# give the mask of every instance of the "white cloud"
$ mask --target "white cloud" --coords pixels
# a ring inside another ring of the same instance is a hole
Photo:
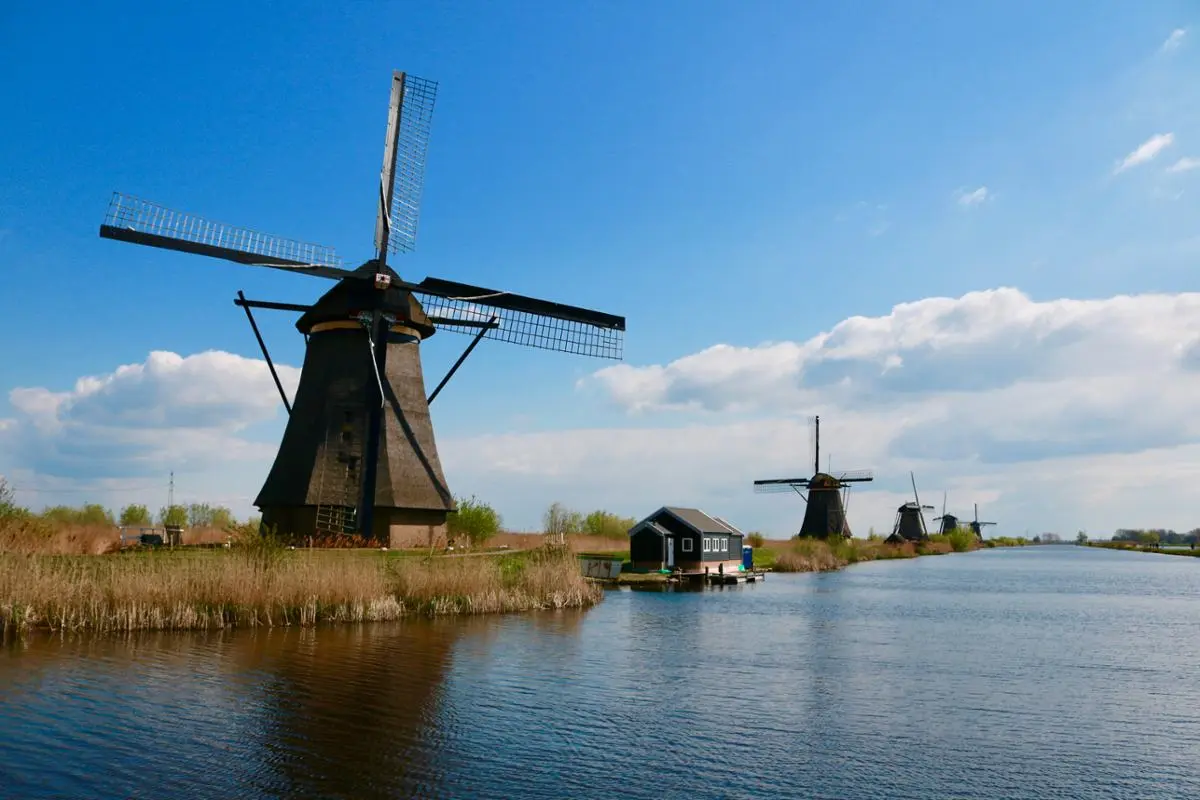
[[[1178,49],[1182,45],[1187,32],[1186,29],[1180,28],[1172,31],[1165,41],[1161,44],[1161,51],[1168,52]]]
[[[1194,157],[1182,157],[1166,170],[1172,173],[1179,173],[1194,170],[1200,167],[1200,158]]]
[[[746,346],[719,344],[664,364],[609,366],[581,382],[581,390],[600,393],[634,415],[624,427],[503,434],[462,438],[439,436],[438,444],[451,489],[494,501],[510,526],[534,530],[545,506],[556,499],[582,509],[606,508],[635,517],[667,502],[703,507],[744,527],[781,535],[794,531],[804,510],[798,497],[754,495],[751,481],[811,470],[807,414],[822,414],[822,460],[831,455],[834,469],[873,468],[878,479],[851,492],[850,518],[857,532],[889,529],[896,506],[908,499],[907,470],[915,470],[923,500],[940,506],[942,489],[949,490],[949,511],[968,515],[974,501],[1002,533],[1087,530],[1100,535],[1120,526],[1196,527],[1194,487],[1200,479],[1200,423],[1192,399],[1200,394],[1200,294],[1120,296],[1106,299],[1036,301],[1015,289],[1003,288],[899,304],[883,317],[852,317],[806,340]],[[248,434],[253,424],[280,417],[279,403],[264,363],[222,353],[152,354],[145,363],[79,381],[68,391],[29,387],[12,393],[13,418],[0,427],[0,470],[18,471],[23,485],[111,487],[112,505],[131,499],[116,492],[120,481],[164,481],[167,468],[189,467],[188,478],[176,480],[196,499],[217,499],[246,514],[275,453],[278,430],[256,442]],[[299,373],[282,368],[290,388]]]
[[[1151,137],[1126,156],[1114,169],[1114,175],[1132,167],[1151,161],[1174,142],[1174,134],[1169,132],[1164,134],[1157,134]]]
[[[637,487],[660,485],[638,468],[669,474],[682,492],[695,481],[692,498],[716,491],[720,485],[745,486],[748,479],[784,469],[781,457],[801,472],[808,466],[795,415],[818,412],[833,429],[829,444],[843,468],[873,467],[888,477],[895,492],[907,467],[946,486],[972,486],[972,494],[999,501],[1009,520],[1030,514],[1013,492],[1033,485],[1022,476],[1028,472],[1059,476],[1040,491],[1091,497],[1079,476],[1098,472],[1082,465],[1139,463],[1151,451],[1167,468],[1190,474],[1185,452],[1200,450],[1200,424],[1190,400],[1200,392],[1200,342],[1194,330],[1200,315],[1200,294],[1123,296],[1108,299],[1036,302],[1013,288],[900,304],[884,317],[853,317],[808,340],[743,347],[719,345],[663,365],[608,367],[588,381],[624,408],[643,414],[707,411],[713,428],[675,434],[687,443],[719,439],[724,421],[739,414],[757,414],[762,430],[743,447],[712,448],[708,459],[692,453],[686,458],[631,456],[625,465]],[[1047,524],[1095,528],[1133,523],[1130,511],[1109,503],[1104,510],[1126,522],[1107,522],[1096,508],[1046,500]],[[1176,498],[1154,508],[1174,525],[1200,525],[1200,518],[1188,520],[1187,484],[1166,478],[1154,492]],[[883,509],[861,491],[858,524],[891,524]],[[614,434],[608,448],[625,447]],[[1101,482],[1117,491],[1115,476]]]
[[[263,459],[275,446],[247,440],[242,434],[252,424],[274,419],[282,408],[265,362],[213,350],[186,357],[156,350],[142,363],[121,366],[106,375],[81,377],[69,391],[53,391],[40,387],[11,389],[8,400],[18,416],[0,430],[0,441],[17,467],[45,475],[90,479],[140,476],[175,469],[219,469],[222,463]],[[282,364],[277,368],[288,394],[293,394],[300,370]]]
[[[961,190],[957,191],[957,202],[961,205],[968,207],[984,203],[989,197],[989,192],[987,186],[981,186],[971,191]]]

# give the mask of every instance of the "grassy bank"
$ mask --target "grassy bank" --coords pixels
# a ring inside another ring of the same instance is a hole
[[[6,634],[26,629],[109,631],[201,629],[395,620],[410,615],[476,614],[590,606],[602,598],[601,590],[581,577],[577,560],[567,553],[537,550],[491,558],[403,558],[380,552],[313,552],[262,547],[235,547],[229,550],[126,553],[101,556],[0,555],[0,626]]]
[[[778,572],[814,572],[836,570],[855,563],[878,560],[912,558],[925,555],[934,555],[975,550],[983,546],[972,533],[968,532],[929,536],[928,540],[920,543],[888,544],[880,540],[855,539],[836,541],[827,541],[816,539],[795,539],[784,542],[771,542],[754,550],[755,565]]]
[[[1188,547],[1157,546],[1157,547],[1130,542],[1098,541],[1100,542],[1088,542],[1087,546],[1105,549],[1135,551],[1147,553],[1154,553],[1190,557],[1200,557],[1200,550],[1194,550]]]

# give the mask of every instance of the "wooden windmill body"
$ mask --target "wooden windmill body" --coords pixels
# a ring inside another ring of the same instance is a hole
[[[915,476],[910,470],[910,476],[914,493],[914,501],[908,501],[898,508],[892,532],[887,541],[893,543],[901,543],[907,541],[915,542],[924,540],[928,538],[928,533],[923,514],[924,510],[934,510],[933,506],[921,504],[915,482]]]
[[[820,429],[818,416],[813,419],[815,428],[814,449],[814,474],[808,478],[783,478],[758,480],[754,481],[754,488],[757,493],[795,492],[806,502],[805,513],[797,537],[826,538],[850,538],[852,534],[846,516],[847,494],[851,484],[872,481],[874,477],[868,469],[834,473],[830,471],[824,472],[820,471]]]
[[[994,526],[998,524],[993,521],[980,521],[978,514],[978,503],[974,504],[974,519],[968,524],[971,529],[980,540],[983,540],[982,528],[988,526]]]
[[[344,269],[332,249],[237,228],[115,193],[99,235],[103,237],[334,279],[337,283],[311,306],[249,300],[239,291],[235,304],[243,308],[289,415],[278,453],[255,502],[263,516],[263,524],[289,536],[357,534],[396,546],[429,545],[444,537],[447,515],[457,510],[439,459],[429,405],[483,338],[580,355],[619,359],[625,327],[624,317],[437,278],[409,284],[387,263],[388,255],[413,250],[436,83],[397,72],[393,74],[375,237],[375,257],[353,270]],[[306,339],[305,357],[294,402],[289,402],[253,316],[252,307],[300,312],[296,326]],[[419,344],[442,328],[474,335],[469,345],[432,392],[427,395]]]
[[[949,533],[961,526],[962,520],[955,515],[946,512],[946,495],[944,492],[942,515],[933,519],[940,522],[939,532],[943,534]],[[982,528],[988,526],[994,526],[998,523],[987,521],[980,521],[978,517],[978,505],[974,503],[974,519],[965,524],[978,538],[982,540]]]

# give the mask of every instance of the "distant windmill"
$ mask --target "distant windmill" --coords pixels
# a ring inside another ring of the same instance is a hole
[[[910,476],[914,493],[914,501],[906,502],[898,508],[892,533],[888,538],[888,542],[919,541],[929,538],[922,510],[934,510],[933,506],[921,504],[919,498],[915,481],[915,476],[910,470]]]
[[[978,517],[978,506],[977,502],[974,506],[974,520],[968,524],[969,526],[979,539],[983,539],[982,531],[982,527],[987,526],[994,526],[998,523],[987,521],[980,521]]]
[[[428,406],[482,338],[581,355],[620,359],[625,318],[567,305],[436,278],[409,284],[387,263],[388,255],[414,249],[427,146],[437,84],[399,71],[393,74],[382,170],[377,185],[369,189],[378,200],[373,258],[349,271],[331,248],[260,234],[115,193],[100,232],[102,237],[330,279],[338,282],[312,306],[247,300],[240,291],[234,303],[244,309],[290,418],[275,460],[255,503],[265,524],[291,535],[356,533],[400,545],[431,543],[444,534],[447,514],[456,510],[437,452]],[[297,326],[307,344],[295,402],[289,403],[253,317],[251,307],[300,312]],[[432,393],[426,394],[419,344],[440,328],[475,336]]]
[[[939,533],[944,535],[956,529],[959,524],[959,518],[954,515],[946,514],[946,505],[947,493],[944,492],[942,512],[941,516],[933,518],[933,521],[940,522]]]
[[[814,475],[809,478],[786,478],[758,480],[754,481],[754,489],[756,493],[796,492],[806,503],[806,510],[798,536],[803,537],[827,538],[834,536],[849,538],[851,533],[845,514],[845,501],[841,492],[849,489],[852,483],[873,481],[871,470],[857,470],[836,473],[821,472],[819,468],[820,448],[819,415],[814,420]]]

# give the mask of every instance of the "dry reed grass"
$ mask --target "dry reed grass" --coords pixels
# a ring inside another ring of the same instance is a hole
[[[168,630],[317,624],[321,622],[358,622],[392,620],[408,615],[475,614],[590,606],[599,600],[603,591],[583,578],[576,561],[571,555],[539,552],[489,559],[391,558],[381,553],[344,553],[284,551],[270,558],[235,547],[231,550],[122,554],[94,557],[0,554],[0,626],[6,634],[32,628],[99,631]]]
[[[616,540],[609,537],[580,534],[570,534],[565,537],[568,548],[573,552],[605,552],[628,549],[628,539]],[[541,548],[545,541],[545,535],[541,533],[522,533],[504,532],[491,537],[487,543],[488,547],[506,546],[515,550],[527,550]]]
[[[120,546],[118,528],[108,525],[58,524],[31,514],[15,514],[0,519],[0,553],[40,554],[49,555],[99,555],[116,551]],[[231,535],[229,531],[212,527],[188,528],[183,538],[185,544],[217,544],[226,542]]]
[[[927,541],[919,543],[888,544],[882,541],[855,539],[831,542],[817,539],[803,538],[780,543],[780,547],[774,554],[773,570],[780,572],[815,572],[835,570],[856,563],[864,561],[905,558],[954,552],[954,545],[940,537],[934,537]]]

